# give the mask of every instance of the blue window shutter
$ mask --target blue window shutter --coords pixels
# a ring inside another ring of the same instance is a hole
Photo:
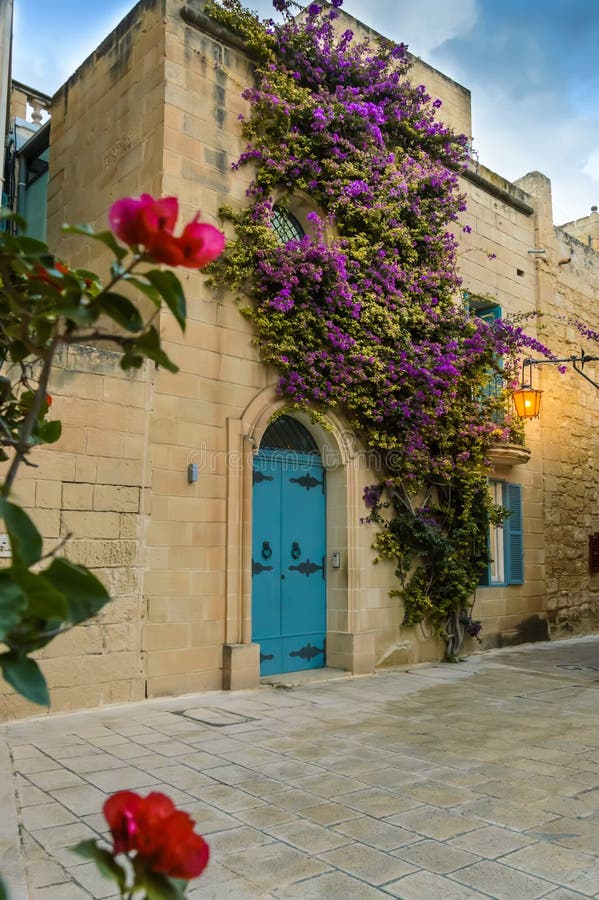
[[[491,585],[491,568],[490,563],[484,571],[481,576],[479,582],[479,586],[484,587]],[[487,526],[487,552],[490,553],[490,540],[489,529]]]
[[[502,309],[500,305],[483,305],[479,304],[470,306],[471,312],[477,317],[490,324],[502,318]],[[499,396],[504,387],[503,379],[496,373],[490,370],[487,383],[482,388],[480,392],[482,398],[495,398]],[[503,360],[499,359],[499,367],[503,369]]]
[[[473,310],[476,316],[490,323],[498,319],[501,319],[501,306],[497,305],[493,306],[487,306]]]
[[[524,580],[523,529],[521,485],[507,482],[504,487],[504,506],[511,514],[504,522],[505,579],[507,584],[522,584]]]

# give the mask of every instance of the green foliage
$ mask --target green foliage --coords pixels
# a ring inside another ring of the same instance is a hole
[[[253,322],[261,358],[280,372],[279,389],[291,408],[308,408],[314,416],[336,408],[377,461],[381,483],[369,514],[382,528],[374,545],[379,558],[394,560],[408,625],[427,618],[441,635],[451,614],[466,609],[487,562],[487,531],[491,505],[486,486],[489,445],[512,438],[502,391],[496,397],[485,390],[492,371],[505,387],[514,370],[513,342],[467,312],[457,300],[460,290],[452,228],[464,206],[454,172],[464,161],[464,140],[436,121],[436,104],[408,80],[410,63],[403,49],[383,41],[360,45],[334,21],[338,10],[313,4],[297,22],[290,20],[288,3],[276,6],[288,14],[284,25],[262,24],[233,0],[206,5],[206,12],[257,48],[256,86],[245,91],[252,114],[242,122],[248,145],[236,166],[252,166],[246,209],[225,208],[220,212],[234,224],[237,238],[212,268],[213,281],[226,284],[237,294],[243,314]],[[311,198],[310,236],[281,246],[270,226],[273,204],[283,208],[298,193]],[[416,495],[429,497],[424,511],[412,506]]]
[[[96,840],[85,840],[72,848],[75,853],[84,858],[95,862],[101,874],[107,879],[116,883],[122,897],[144,896],[148,900],[179,900],[184,897],[188,883],[186,880],[173,878],[151,870],[139,857],[131,861],[123,855],[120,859],[122,866],[110,852],[98,846]],[[137,894],[143,890],[144,894]]]
[[[404,624],[412,625],[427,619],[437,633],[444,636],[447,622],[452,614],[469,608],[472,596],[489,562],[487,539],[489,521],[501,524],[506,512],[492,503],[484,478],[478,480],[463,473],[443,486],[437,485],[435,503],[428,499],[421,507],[414,507],[403,486],[387,488],[388,501],[377,505],[370,518],[383,526],[374,543],[378,558],[395,561],[397,575],[401,582],[404,605]],[[385,513],[386,508],[393,510],[390,514]]]
[[[55,556],[48,567],[41,571],[31,571],[31,566],[38,566],[42,559],[42,538],[34,524],[21,508],[4,499],[0,499],[0,512],[11,543],[12,565],[0,570],[0,641],[9,649],[0,655],[0,668],[5,679],[20,693],[32,702],[45,705],[50,703],[45,681],[38,664],[27,655],[40,649],[67,629],[96,615],[110,599],[107,591],[98,579],[87,569]]]
[[[85,859],[94,861],[100,873],[107,879],[116,882],[121,896],[124,896],[127,884],[127,873],[125,869],[117,863],[112,854],[108,851],[98,846],[96,841],[92,839],[87,839],[72,847],[72,851]]]

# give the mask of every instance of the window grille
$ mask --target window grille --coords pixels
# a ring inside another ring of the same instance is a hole
[[[283,245],[292,240],[300,240],[305,236],[305,232],[297,218],[290,212],[281,208],[280,206],[274,206],[271,222],[274,231],[278,238],[280,244]]]
[[[260,449],[283,450],[314,454],[319,454],[318,448],[311,434],[299,421],[288,415],[283,415],[268,425],[261,442]]]

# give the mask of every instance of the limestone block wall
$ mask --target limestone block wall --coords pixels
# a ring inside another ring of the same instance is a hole
[[[599,252],[599,212],[597,206],[595,205],[591,207],[590,215],[573,221],[560,226],[561,230],[576,238],[580,242]]]
[[[599,531],[599,391],[569,368],[564,376],[548,367],[538,377],[543,390],[544,517],[548,551],[546,576],[547,606],[553,633],[557,635],[595,630],[599,625],[599,575],[589,573],[588,536]],[[554,291],[550,291],[545,309],[558,315],[572,313],[580,316],[597,330],[598,320],[588,306],[589,295],[584,292],[586,261],[595,271],[595,284],[599,283],[599,259],[589,260],[585,251],[573,241],[559,241],[560,253],[568,249],[573,251],[572,263],[558,280]],[[546,330],[547,342],[560,357],[580,352],[580,347],[597,356],[597,347],[584,340],[574,327],[551,321]],[[585,370],[599,382],[599,365],[588,363]]]
[[[588,537],[599,530],[599,390],[567,366],[563,375],[553,366],[541,366],[534,374],[535,384],[543,390],[543,405],[540,420],[543,464],[543,515],[547,546],[546,579],[547,612],[552,634],[556,636],[596,629],[599,624],[599,576],[589,573]],[[591,355],[599,355],[597,344],[585,339],[569,321],[573,317],[596,332],[599,328],[597,301],[599,290],[599,255],[587,241],[580,241],[564,230],[553,227],[551,211],[551,184],[545,176],[534,171],[518,181],[519,185],[530,192],[536,209],[536,242],[545,252],[537,257],[538,282],[539,336],[557,357],[568,357],[584,350]],[[588,363],[585,372],[599,383],[599,363]]]
[[[63,421],[63,435],[57,444],[34,451],[37,470],[26,470],[16,493],[32,512],[50,548],[71,532],[68,558],[93,568],[115,599],[95,621],[54,640],[43,652],[42,666],[48,680],[53,711],[142,698],[145,694],[145,660],[141,647],[141,629],[145,614],[143,580],[150,477],[148,445],[155,367],[147,364],[140,372],[124,374],[118,365],[119,355],[102,347],[69,348],[52,373],[50,388],[55,400],[51,411]],[[48,241],[70,264],[105,273],[109,259],[97,243],[61,234],[61,223],[91,222],[98,231],[107,227],[107,209],[116,198],[146,192],[161,194],[164,101],[164,33],[161,0],[142,0],[55,95],[52,106]],[[0,716],[39,714],[40,710],[1,687]]]
[[[151,524],[148,533],[148,570],[145,581],[147,619],[143,631],[143,646],[147,656],[147,696],[222,687],[222,649],[226,638],[226,530],[228,469],[242,464],[227,444],[227,420],[239,418],[249,402],[274,377],[258,360],[251,328],[240,314],[233,296],[222,296],[207,288],[203,274],[180,272],[188,300],[188,324],[184,337],[172,320],[163,324],[165,347],[181,369],[178,374],[158,373],[151,436],[152,489]],[[186,217],[201,209],[203,219],[218,224],[218,209],[223,203],[243,204],[248,174],[231,172],[231,164],[242,150],[238,115],[248,111],[240,93],[253,77],[247,57],[182,19],[179,3],[169,3],[166,20],[163,194],[180,197]],[[188,463],[198,464],[199,480],[189,485],[186,473]]]
[[[536,233],[535,200],[522,188],[511,183],[479,164],[461,180],[462,188],[467,197],[467,208],[460,223],[471,230],[462,232],[458,256],[464,290],[487,297],[501,307],[503,317],[524,313],[535,314],[538,301],[538,288],[535,255],[528,252],[535,247]],[[497,464],[491,474],[494,479],[521,484],[523,489],[524,543],[525,575],[523,585],[483,587],[478,589],[473,615],[483,621],[482,646],[495,646],[524,639],[538,620],[545,618],[545,590],[544,586],[545,546],[543,507],[543,463],[539,421],[529,421],[525,427],[525,443],[531,452],[530,460],[521,466]],[[538,324],[534,317],[525,322],[526,332],[537,336]]]
[[[125,374],[118,367],[114,352],[90,347],[73,347],[61,355],[51,377],[52,414],[63,422],[63,435],[58,445],[36,448],[30,456],[35,468],[23,467],[16,483],[15,497],[33,517],[44,538],[45,553],[70,536],[65,549],[71,561],[90,567],[108,588],[113,599],[96,619],[77,627],[54,640],[37,655],[50,688],[52,710],[62,710],[142,699],[145,693],[143,657],[140,652],[143,611],[141,590],[144,564],[143,540],[146,521],[145,490],[148,478],[147,460],[148,402],[152,386],[149,366],[136,374]],[[39,714],[43,710],[18,696],[0,679],[0,719]]]

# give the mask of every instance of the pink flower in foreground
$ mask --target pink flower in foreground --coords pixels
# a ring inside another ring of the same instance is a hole
[[[148,194],[142,194],[140,198],[123,198],[115,202],[111,207],[109,213],[110,227],[117,237],[130,246],[147,246],[151,242],[164,235],[172,235],[178,214],[178,200],[174,196],[155,200]]]
[[[143,248],[148,256],[155,262],[191,268],[200,268],[205,266],[219,255],[224,248],[225,240],[223,233],[210,224],[198,222],[199,215],[186,225],[180,237],[175,237],[173,233],[178,215],[178,200],[174,197],[155,199],[148,194],[142,194],[140,198],[123,198],[112,205],[109,212],[110,227],[117,237],[130,246]]]

